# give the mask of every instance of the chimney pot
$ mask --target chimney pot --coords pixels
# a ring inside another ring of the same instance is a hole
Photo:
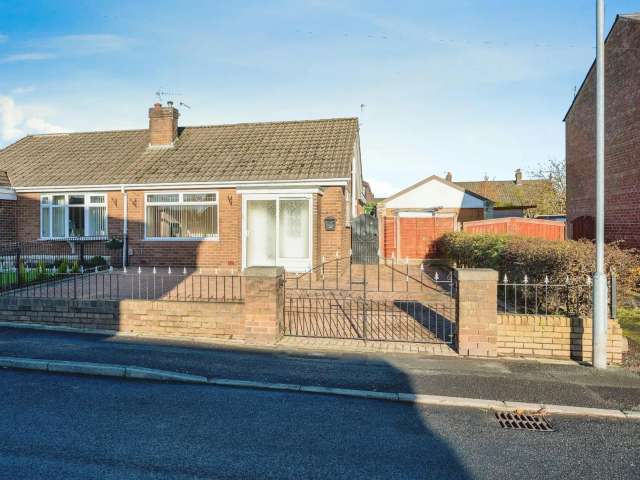
[[[448,182],[452,182],[452,174],[451,172],[447,172],[446,177],[445,177]]]
[[[172,146],[177,137],[179,112],[173,106],[172,102],[168,102],[167,106],[163,107],[160,103],[155,103],[153,107],[149,109],[149,146],[153,147]]]
[[[515,182],[517,185],[521,185],[523,182],[523,175],[521,169],[518,168],[515,172]]]

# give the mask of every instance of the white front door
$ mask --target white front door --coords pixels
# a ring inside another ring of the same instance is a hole
[[[290,271],[307,271],[311,266],[311,196],[304,196],[269,194],[250,194],[244,196],[244,266],[281,266]]]

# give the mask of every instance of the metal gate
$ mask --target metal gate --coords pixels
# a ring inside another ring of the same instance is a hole
[[[378,240],[378,222],[377,218],[366,214],[362,214],[354,219],[351,226],[352,252],[353,262],[359,264],[373,264],[378,262],[378,251],[379,247]]]
[[[285,296],[283,334],[287,336],[312,337],[361,340],[453,344],[456,333],[455,312],[456,282],[453,272],[427,272],[422,266],[394,263],[358,264],[351,258],[328,261],[305,274],[288,276],[285,283]]]

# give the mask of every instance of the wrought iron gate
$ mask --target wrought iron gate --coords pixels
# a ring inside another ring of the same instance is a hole
[[[351,226],[352,248],[352,252],[353,262],[359,264],[373,264],[378,262],[378,251],[379,247],[378,240],[378,222],[377,218],[366,214],[362,214],[354,219]]]
[[[440,272],[430,275],[420,266],[400,265],[396,263],[367,265],[355,263],[352,258],[332,260],[321,265],[310,272],[300,275],[289,275],[285,283],[285,296],[283,334],[289,336],[428,343],[453,343],[456,335],[455,311],[456,281],[452,273]]]

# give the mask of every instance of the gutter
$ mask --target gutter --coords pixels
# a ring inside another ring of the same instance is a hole
[[[309,186],[345,186],[351,180],[348,176],[339,178],[290,180],[239,181],[203,182],[161,183],[134,184],[132,183],[122,184],[77,185],[45,186],[13,187],[16,192],[34,192],[83,191],[116,191],[125,188],[128,190],[146,190],[197,189],[219,188],[226,187],[232,188],[239,187],[271,187],[275,186],[284,187]]]

